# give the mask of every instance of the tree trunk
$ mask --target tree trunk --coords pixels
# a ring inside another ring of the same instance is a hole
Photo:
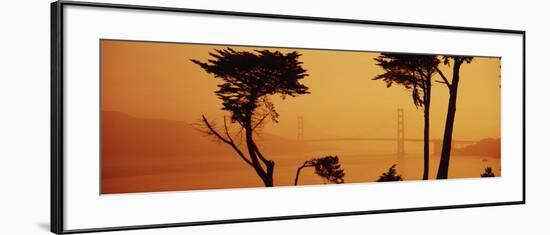
[[[301,171],[305,166],[306,165],[301,165],[303,166],[300,166],[297,170],[294,182],[295,187],[297,185],[299,176]]]
[[[426,81],[425,91],[424,106],[424,165],[423,180],[428,180],[429,176],[429,157],[430,153],[429,149],[430,137],[430,113],[431,91],[431,78],[429,75]]]
[[[251,124],[246,124],[245,127],[245,132],[247,147],[254,168],[256,172],[263,182],[266,187],[272,187],[273,185],[273,174],[272,176],[273,171],[269,171],[269,173],[266,173],[262,167],[259,161],[257,154],[256,155],[255,144],[252,135],[253,130],[252,129]]]
[[[448,109],[445,126],[443,142],[442,146],[441,157],[438,171],[437,175],[437,179],[448,179],[448,170],[450,162],[450,156],[452,145],[452,138],[454,123],[456,108],[457,93],[458,89],[459,79],[459,73],[460,67],[462,63],[461,58],[454,57],[453,76],[449,89],[450,94],[449,98]]]

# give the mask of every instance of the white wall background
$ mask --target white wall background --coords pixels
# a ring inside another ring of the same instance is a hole
[[[343,0],[322,2],[318,1],[280,0],[274,1],[218,0],[184,1],[188,8],[195,8],[343,18],[497,28],[527,30],[527,204],[518,206],[461,209],[343,217],[205,226],[180,228],[117,232],[109,234],[292,234],[298,233],[337,234],[407,234],[411,233],[438,234],[516,234],[524,232],[542,234],[548,234],[548,213],[550,209],[550,187],[548,169],[550,165],[547,136],[550,131],[548,109],[550,79],[547,71],[550,37],[548,7],[542,0],[537,3],[463,0],[443,5],[441,1],[355,1]],[[22,1],[5,1],[0,8],[0,123],[0,216],[0,234],[47,234],[49,230],[49,34],[49,0]]]

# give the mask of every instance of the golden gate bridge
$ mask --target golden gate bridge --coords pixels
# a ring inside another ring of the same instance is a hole
[[[395,142],[397,151],[396,150],[396,155],[401,157],[405,155],[405,142],[422,142],[425,140],[422,138],[406,138],[405,135],[404,114],[404,110],[400,107],[397,111],[397,134],[395,138],[387,138],[365,137],[351,137],[329,138],[324,138],[304,139],[304,118],[301,116],[298,117],[297,130],[297,140],[305,143],[308,142],[343,142],[366,141],[377,142],[375,141],[386,142]],[[452,144],[452,149],[460,148],[472,144],[476,143],[479,141],[469,140],[463,140],[453,139]],[[440,139],[430,139],[429,141],[433,147],[432,155],[438,155],[441,153],[442,143],[443,141]]]

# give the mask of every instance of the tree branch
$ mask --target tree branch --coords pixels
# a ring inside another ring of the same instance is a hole
[[[261,123],[271,114],[270,112],[266,112],[266,114],[252,127],[252,131],[253,131],[259,126],[260,126]]]
[[[446,77],[442,72],[436,65],[435,68],[436,70],[440,76],[444,81],[444,82],[450,90],[451,86],[451,85]]]
[[[421,70],[423,69],[417,69],[417,71],[420,75],[420,76],[424,78],[423,80],[426,79],[428,79],[428,75]]]
[[[238,136],[239,137],[239,141],[238,145],[241,145],[242,143],[242,139],[243,139],[242,135],[244,128],[245,127],[241,127],[239,131],[232,137],[235,138]]]
[[[227,139],[222,136],[213,128],[204,115],[202,115],[202,117],[203,121],[209,130],[211,134],[212,134],[222,141],[223,142],[231,146],[244,161],[251,166],[253,166],[252,162],[248,159],[245,156],[241,150],[236,146],[231,138]],[[226,134],[229,136],[228,130],[226,125],[225,124],[225,116],[224,119],[224,124],[226,127]]]
[[[305,164],[305,162],[303,165],[298,168],[296,173],[294,182],[294,186],[297,186],[299,176],[302,169],[306,167]]]
[[[229,132],[226,121],[226,117],[224,115],[224,127],[225,133],[227,137],[230,141],[231,143],[235,143],[234,142]]]
[[[213,128],[204,115],[202,115],[203,123],[205,123],[205,124],[209,130],[208,134],[212,134],[222,141],[227,144],[231,144],[231,142],[230,141],[226,139],[222,136]]]
[[[294,183],[295,187],[297,185],[299,176],[302,169],[307,167],[311,167],[315,166],[315,162],[312,160],[307,160],[309,161],[305,161],[302,166],[300,166],[297,170]]]

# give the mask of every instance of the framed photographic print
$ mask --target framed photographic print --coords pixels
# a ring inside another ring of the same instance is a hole
[[[153,6],[59,1],[51,4],[51,82],[51,231],[58,234],[335,216],[520,204],[525,204],[525,31],[282,15],[186,9],[176,5]]]

